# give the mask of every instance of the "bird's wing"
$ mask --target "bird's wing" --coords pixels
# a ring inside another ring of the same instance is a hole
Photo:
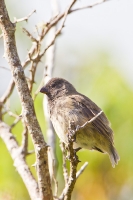
[[[100,113],[101,109],[92,101],[87,97],[79,93],[77,95],[73,95],[69,96],[70,100],[68,101],[72,103],[70,103],[69,112],[69,116],[72,116],[74,120],[74,121],[78,122],[79,127],[80,126],[84,124],[88,121],[92,119],[94,117],[99,113]],[[95,119],[95,120],[91,122],[92,127],[98,132],[101,134],[105,135],[112,143],[113,141],[113,132],[111,128],[110,129],[110,124],[107,118],[103,112]]]

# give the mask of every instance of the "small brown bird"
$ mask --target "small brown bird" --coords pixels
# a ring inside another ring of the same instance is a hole
[[[48,97],[48,103],[50,118],[55,130],[61,141],[67,144],[68,140],[67,136],[69,127],[71,122],[75,122],[74,123],[76,127],[80,127],[84,125],[88,121],[97,116],[92,122],[87,124],[81,129],[77,130],[76,135],[76,139],[74,143],[74,148],[79,148],[79,147],[91,150],[96,150],[100,152],[108,154],[113,167],[117,164],[120,158],[114,146],[113,137],[113,132],[111,128],[110,129],[110,124],[107,118],[100,108],[92,101],[87,97],[77,92],[73,85],[64,79],[60,78],[52,78],[45,86],[41,88],[40,92],[46,94]]]

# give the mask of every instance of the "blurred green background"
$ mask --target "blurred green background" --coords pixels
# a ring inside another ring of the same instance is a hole
[[[75,200],[133,200],[133,160],[132,156],[133,148],[133,85],[127,75],[128,72],[132,77],[132,71],[131,71],[125,67],[125,72],[121,63],[122,55],[121,56],[120,62],[115,62],[110,49],[105,48],[105,44],[97,46],[86,42],[90,40],[85,37],[82,44],[78,43],[76,39],[73,44],[67,43],[70,36],[66,35],[57,39],[57,47],[55,68],[54,72],[54,76],[59,76],[64,78],[71,82],[76,88],[80,92],[84,94],[94,101],[98,106],[102,108],[110,121],[115,134],[115,145],[120,157],[120,161],[118,165],[115,169],[112,168],[108,156],[94,151],[81,150],[78,154],[79,158],[81,161],[78,166],[78,170],[86,161],[90,162],[83,174],[79,178],[76,183],[72,199]],[[0,160],[0,200],[28,200],[30,199],[26,189],[22,181],[14,167],[12,160],[3,141],[0,138]],[[31,44],[27,38],[23,35],[19,24],[17,26],[17,41],[19,53],[22,60],[26,57],[26,49],[29,48]],[[35,101],[35,108],[38,120],[41,126],[45,139],[48,137],[45,135],[46,127],[42,106],[43,95],[39,94]],[[59,192],[61,192],[64,183],[62,175],[62,158],[58,137],[56,152],[59,164],[57,172],[57,177],[59,185]],[[21,108],[18,96],[16,90],[8,103],[12,112],[21,113]],[[12,1],[18,6],[16,10],[10,1],[7,1],[7,6],[10,11],[11,19],[14,16],[19,16],[19,6],[16,1]],[[34,91],[36,90],[42,78],[43,67],[44,67],[42,62],[37,70],[36,81],[34,87]],[[20,145],[21,143],[22,124],[20,123],[12,130]],[[2,93],[6,88],[11,75],[6,72],[1,71],[0,76],[2,82],[2,77],[6,77],[7,81],[3,84]],[[35,170],[31,166],[35,161],[35,155],[31,155],[27,157],[27,161],[35,177],[36,177]],[[14,119],[5,114],[4,119],[8,124],[12,124],[13,120]],[[23,8],[21,12],[21,17],[28,13],[33,5],[28,4],[30,8],[27,12],[27,8]],[[29,135],[29,150],[34,149]],[[2,40],[0,40],[1,56],[3,52],[3,47]],[[82,34],[75,37],[84,39]],[[63,39],[64,41],[66,36],[67,40],[62,45]],[[26,26],[31,26],[30,21]],[[70,31],[69,27],[64,29]],[[127,64],[132,66],[132,62]],[[6,61],[2,61],[4,64],[5,66]],[[79,48],[75,49],[77,44]],[[25,74],[29,74],[27,70]],[[111,24],[107,24],[106,25],[111,26]],[[1,74],[5,72],[4,76]],[[110,9],[108,4],[108,9]]]

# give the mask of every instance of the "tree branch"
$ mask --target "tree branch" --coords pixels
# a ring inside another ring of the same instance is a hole
[[[12,78],[9,84],[8,88],[1,98],[0,97],[0,101],[3,105],[5,103],[8,98],[9,98],[13,91],[15,85],[13,80]]]
[[[109,1],[111,0],[100,0],[100,1],[93,3],[93,4],[80,7],[70,10],[69,14],[70,13],[77,11],[84,10],[85,9],[92,8],[105,2]]]
[[[29,18],[32,14],[36,12],[36,10],[33,10],[28,16],[18,19],[17,20],[14,16],[14,23],[23,22],[21,21],[26,21],[27,22]]]
[[[22,139],[21,150],[24,156],[25,157],[28,153],[28,130],[24,122],[23,123],[24,129],[22,135]]]
[[[69,158],[70,164],[70,175],[67,183],[67,180],[65,186],[65,187],[62,193],[59,198],[59,200],[64,200],[62,199],[69,200],[71,199],[71,195],[74,188],[74,186],[76,182],[76,180],[79,176],[84,170],[88,164],[87,162],[82,166],[78,172],[77,171],[77,166],[79,161],[77,156],[76,154],[76,150],[73,149],[73,143],[75,140],[76,136],[76,132],[77,132],[82,129],[88,124],[95,120],[97,117],[103,113],[103,111],[101,111],[91,119],[85,123],[81,126],[76,126],[74,122],[70,122],[68,133],[68,142],[67,146],[69,154],[70,154]]]
[[[77,166],[80,161],[78,160],[78,156],[76,154],[76,150],[73,149],[73,143],[75,140],[75,136],[76,132],[75,130],[76,126],[75,128],[75,124],[74,122],[70,122],[68,133],[68,139],[67,148],[69,153],[70,169],[70,173],[68,181],[62,193],[59,198],[59,200],[71,200],[72,191],[73,191],[76,181],[76,178]]]
[[[48,165],[47,146],[47,145],[44,140],[43,136],[35,114],[34,108],[33,101],[30,94],[26,80],[22,66],[17,52],[15,38],[15,24],[12,23],[9,18],[7,10],[5,5],[4,0],[0,0],[0,26],[2,30],[3,34],[4,43],[5,51],[6,58],[11,68],[12,75],[14,79],[17,90],[22,104],[22,115],[25,122],[32,137],[36,155],[36,167],[37,171],[39,188],[40,196],[41,200],[51,200],[53,199],[50,180]]]
[[[50,47],[55,43],[55,41],[56,37],[60,34],[63,28],[68,14],[70,10],[74,4],[74,2],[75,4],[77,0],[72,0],[71,4],[69,5],[65,12],[63,16],[64,18],[60,28],[56,31],[54,36],[53,37],[53,38],[46,48],[43,50],[39,56],[41,58],[49,48]]]
[[[83,166],[81,166],[81,167],[77,173],[76,174],[76,179],[78,179],[80,175],[84,172],[85,168],[88,166],[88,162],[85,162]]]
[[[101,111],[90,120],[86,122],[81,126],[78,125],[76,128],[76,131],[78,131],[82,129],[88,124],[94,121],[97,117],[103,113],[102,109]]]
[[[15,138],[11,132],[10,131],[10,127],[3,122],[0,121],[0,136],[3,140],[14,162],[14,166],[15,166],[25,185],[29,193],[31,199],[34,200],[38,198],[39,198],[39,192],[38,185],[36,181],[32,175],[30,170],[24,158],[22,153],[21,152],[17,142]]]
[[[65,12],[64,12],[60,14],[50,20],[50,21],[46,23],[46,27],[42,35],[41,34],[41,38],[42,40],[47,33],[48,33],[52,26],[56,25],[64,16],[65,14]],[[69,14],[73,13],[73,12],[89,8],[92,8],[105,2],[110,1],[111,0],[102,0],[100,1],[99,1],[90,5],[82,6],[84,7],[79,7],[74,9],[70,9],[68,13]]]

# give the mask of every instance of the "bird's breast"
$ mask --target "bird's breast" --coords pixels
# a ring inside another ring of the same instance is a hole
[[[67,123],[65,119],[64,114],[59,112],[59,111],[56,112],[51,114],[50,118],[51,118],[52,123],[55,130],[55,131],[62,142],[67,143]]]

